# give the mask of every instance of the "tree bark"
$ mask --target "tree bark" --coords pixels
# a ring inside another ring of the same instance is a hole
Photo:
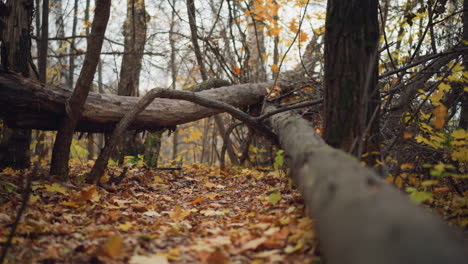
[[[111,0],[96,0],[95,16],[93,20],[91,33],[88,42],[88,49],[82,69],[75,88],[71,96],[67,101],[65,107],[65,116],[61,119],[57,136],[54,145],[51,164],[51,174],[60,176],[64,180],[68,175],[68,166],[70,147],[75,129],[82,112],[97,66],[109,17]]]
[[[303,118],[290,112],[283,112],[270,118],[272,126],[278,134],[280,145],[284,149],[291,168],[291,174],[302,194],[309,209],[309,215],[317,221],[317,230],[323,255],[329,264],[337,264],[346,263],[350,264],[439,263],[465,263],[468,258],[466,247],[461,240],[443,221],[412,203],[399,191],[383,181],[371,169],[363,167],[350,155],[326,145],[322,138],[315,133],[313,127]],[[267,112],[276,109],[273,107],[267,107]]]
[[[147,32],[147,24],[149,17],[145,9],[145,1],[127,0],[127,16],[123,26],[124,46],[124,54],[121,66],[117,94],[124,96],[139,96],[139,81]],[[113,154],[113,159],[118,160],[121,164],[126,156],[134,156],[138,154],[138,150],[144,147],[136,138],[141,136],[130,131],[124,133],[121,139],[117,144],[115,152]]]
[[[325,42],[324,117],[324,135],[326,140],[331,146],[340,148],[347,151],[352,150],[353,154],[359,157],[364,153],[379,150],[379,119],[377,113],[376,118],[372,118],[373,113],[379,106],[379,94],[377,90],[377,81],[378,75],[377,71],[378,59],[377,47],[379,34],[377,10],[378,6],[378,0],[353,1],[345,1],[329,0],[327,7]]]
[[[33,80],[25,78],[15,74],[5,73],[0,73],[0,114],[11,127],[32,128],[46,130],[57,130],[59,121],[65,112],[65,105],[72,92],[59,86],[55,87],[43,85]],[[224,111],[200,106],[195,104],[178,100],[156,99],[146,110],[139,114],[129,127],[129,129],[142,129],[153,130],[163,127],[170,127],[193,121],[219,113]],[[107,94],[89,93],[84,109],[77,126],[77,131],[90,132],[109,132],[113,130],[116,124],[126,113],[136,106],[139,98]],[[235,85],[206,90],[195,93],[201,96],[213,99],[238,107],[247,106],[261,102],[266,93],[266,89],[271,88],[272,83],[261,83],[257,84],[247,84]],[[10,104],[14,99],[15,105]]]
[[[31,38],[30,34],[34,8],[34,2],[31,0],[10,0],[1,6],[2,8],[0,20],[1,58],[1,71],[10,71],[18,73],[26,77],[30,76],[32,67],[31,46]],[[30,163],[30,153],[29,148],[31,140],[31,130],[27,129],[11,129],[4,126],[2,130],[2,134],[0,146],[0,167],[27,168]]]
[[[463,129],[468,132],[468,92],[465,91],[461,100],[461,109],[459,125],[458,127]],[[463,11],[463,41],[462,45],[465,47],[468,47],[468,0],[464,0]],[[464,51],[463,56],[463,64],[465,71],[468,70],[468,49]],[[467,82],[466,78],[464,81]],[[464,78],[466,77],[461,77]]]
[[[69,58],[69,68],[68,85],[70,89],[73,89],[74,85],[75,64],[75,56],[76,50],[75,43],[75,39],[74,37],[71,41],[70,46],[70,54],[71,54]],[[75,0],[74,3],[73,14],[72,35],[73,36],[77,35],[76,34],[76,30],[78,21],[78,0]]]
[[[43,83],[47,83],[47,63],[48,43],[49,19],[49,0],[43,0],[42,7],[42,15],[41,34],[41,38],[39,44],[38,51],[39,55],[38,62],[39,80]]]

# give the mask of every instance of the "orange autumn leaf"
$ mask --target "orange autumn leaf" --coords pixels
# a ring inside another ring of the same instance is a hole
[[[298,30],[298,23],[295,17],[294,19],[292,19],[289,23],[289,29],[294,33],[296,33]]]
[[[123,238],[117,235],[112,235],[110,236],[109,236],[104,244],[101,248],[100,253],[106,256],[111,257],[115,257],[119,255],[120,255],[123,242]]]
[[[241,74],[241,70],[237,65],[233,65],[233,68],[232,73],[236,75],[240,75]]]
[[[413,134],[411,132],[405,131],[403,133],[403,139],[408,139],[413,137]]]
[[[308,34],[304,32],[300,32],[299,36],[299,40],[300,42],[304,42],[307,41],[308,37]]]
[[[276,73],[280,70],[279,69],[278,65],[274,64],[272,64],[271,67],[272,72]]]
[[[434,128],[438,130],[443,128],[445,124],[445,119],[447,115],[447,108],[443,105],[442,104],[438,106],[433,110],[433,113],[435,117],[433,125],[434,125]]]
[[[401,170],[410,169],[414,169],[414,165],[411,163],[405,163],[401,165],[400,168]]]
[[[192,205],[201,203],[201,202],[205,200],[205,197],[199,197],[197,198],[191,202]]]

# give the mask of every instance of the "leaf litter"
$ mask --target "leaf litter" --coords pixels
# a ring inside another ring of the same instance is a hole
[[[228,174],[218,168],[196,164],[184,167],[182,173],[152,170],[135,166],[129,169],[123,182],[118,185],[104,185],[100,187],[77,183],[90,168],[85,165],[77,165],[72,168],[71,178],[73,183],[61,184],[38,179],[34,180],[29,205],[20,223],[7,259],[7,263],[129,263],[133,264],[160,263],[302,263],[319,262],[318,244],[314,232],[314,221],[306,216],[302,197],[283,174],[262,172],[243,168],[231,168]],[[5,242],[17,210],[21,203],[21,189],[25,181],[25,173],[8,174],[9,181],[19,187],[13,192],[0,192],[0,241]],[[110,168],[108,173],[119,174],[122,168]]]

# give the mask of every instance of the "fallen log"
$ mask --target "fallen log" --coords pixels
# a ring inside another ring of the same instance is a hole
[[[412,203],[399,191],[379,178],[371,169],[361,166],[357,160],[350,155],[326,145],[323,140],[303,118],[290,112],[283,112],[271,117],[270,121],[279,138],[280,145],[285,151],[286,157],[290,162],[291,173],[304,198],[310,214],[317,222],[317,230],[321,247],[327,263],[332,264],[349,263],[353,264],[436,263],[466,263],[468,259],[468,248],[463,244],[462,239],[441,220],[422,208]],[[275,111],[274,107],[268,106],[267,111]]]
[[[0,115],[5,121],[9,127],[29,128],[45,130],[56,130],[60,119],[66,112],[66,103],[72,91],[59,86],[47,86],[15,74],[0,72]],[[130,125],[129,129],[148,130],[153,130],[163,127],[169,127],[193,121],[222,112],[222,110],[205,107],[185,101],[169,99],[155,99],[144,111],[137,116],[134,122]],[[106,94],[90,93],[86,101],[83,114],[78,124],[77,131],[92,132],[108,132],[112,130],[120,119],[137,104],[139,98]],[[247,106],[260,102],[267,93],[267,89],[271,87],[273,83],[262,83],[258,84],[245,84],[222,87],[198,92],[199,95],[238,107]]]

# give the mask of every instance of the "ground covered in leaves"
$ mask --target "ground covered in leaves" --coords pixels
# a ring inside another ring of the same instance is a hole
[[[118,185],[106,183],[103,188],[80,183],[91,167],[75,166],[72,170],[72,183],[60,184],[41,179],[34,179],[29,204],[19,225],[7,258],[7,263],[130,263],[134,264],[161,263],[319,263],[317,244],[313,230],[314,222],[307,217],[301,196],[286,177],[280,173],[262,172],[246,169],[232,169],[227,173],[216,168],[199,165],[185,166],[182,171],[157,171],[135,166],[128,169],[122,182]],[[0,177],[14,184],[0,192],[0,237],[3,243],[8,235],[16,213],[22,202],[21,194],[29,171],[15,171],[7,169],[1,173]],[[109,175],[121,175],[122,168],[110,169]]]

